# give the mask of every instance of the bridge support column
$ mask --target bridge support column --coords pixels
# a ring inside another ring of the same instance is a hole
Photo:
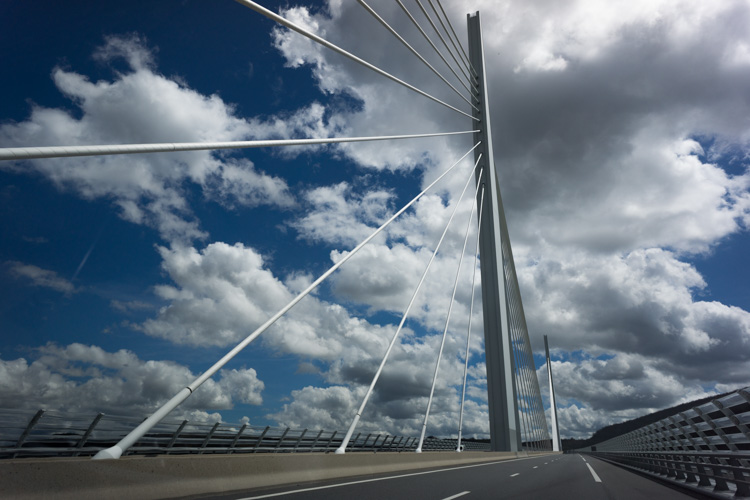
[[[475,143],[482,142],[475,152],[475,160],[481,155],[481,161],[477,172],[484,170],[483,178],[477,177],[477,183],[485,183],[483,215],[481,223],[480,246],[483,312],[491,444],[492,451],[521,451],[521,438],[518,415],[516,392],[516,381],[506,293],[506,275],[504,271],[504,260],[508,254],[503,251],[503,239],[505,220],[497,174],[494,163],[481,28],[479,13],[468,15],[469,58],[475,72],[475,80],[478,90],[477,95],[473,97],[474,104],[479,110],[473,110],[473,116],[479,120],[475,125],[480,131],[475,134]]]
[[[561,451],[561,445],[557,415],[555,397],[554,387],[551,369],[551,363],[548,344],[548,339],[547,335],[544,335],[544,340],[549,387],[550,397],[550,410],[551,416],[552,438],[553,451]]]

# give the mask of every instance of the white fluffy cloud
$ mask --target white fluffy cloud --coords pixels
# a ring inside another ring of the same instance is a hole
[[[94,56],[105,64],[124,57],[130,67],[127,73],[116,73],[112,81],[90,81],[86,76],[60,68],[54,68],[52,75],[55,86],[79,108],[80,118],[63,109],[52,109],[34,105],[27,121],[3,124],[0,128],[0,140],[6,147],[140,143],[223,141],[244,140],[264,130],[260,121],[252,123],[236,116],[234,109],[217,95],[206,96],[156,72],[152,54],[140,37],[110,37]],[[110,198],[125,220],[157,228],[164,239],[186,241],[207,236],[190,210],[187,191],[190,184],[201,187],[205,196],[231,206],[235,204],[251,206],[264,205],[287,207],[294,203],[284,180],[257,171],[251,161],[226,158],[206,151],[179,153],[34,160],[16,165],[4,163],[3,167],[22,172],[31,171],[39,172],[60,188],[72,191],[87,199]]]
[[[750,8],[743,0],[711,3],[682,0],[606,3],[582,0],[563,7],[541,2],[476,2],[447,5],[454,21],[463,19],[466,11],[482,11],[496,155],[526,311],[535,348],[541,348],[541,334],[550,333],[553,346],[565,361],[571,389],[585,375],[577,391],[570,390],[560,416],[571,435],[582,436],[605,424],[705,394],[712,387],[747,384],[750,314],[743,309],[698,298],[709,285],[689,261],[693,255],[709,253],[728,236],[746,231],[750,217],[750,175],[747,171],[748,125],[744,87],[750,72],[745,55],[750,38],[743,26],[750,17]],[[421,202],[416,211],[389,231],[388,240],[368,248],[336,275],[334,291],[344,300],[368,305],[370,312],[402,310],[441,228],[448,204],[436,197]],[[381,123],[395,123],[419,130],[460,122],[429,102],[420,103],[389,82],[384,82],[282,29],[275,32],[276,44],[292,66],[310,65],[322,90],[352,94],[362,101],[361,109],[348,118],[347,125],[359,134],[379,133]],[[336,4],[313,14],[302,6],[285,11],[343,47],[434,94],[447,97],[409,56],[393,57],[404,49],[354,4]],[[461,154],[458,141],[435,145],[400,144],[386,152],[349,147],[341,149],[364,166],[408,169],[421,157],[425,183],[445,164],[437,158],[444,153],[454,158]],[[338,196],[336,205],[316,204],[301,234],[336,245],[344,241],[325,235],[326,223],[351,230],[368,221],[356,212],[362,195]],[[625,381],[611,379],[586,356],[601,356],[611,371],[621,364],[647,366]],[[421,50],[396,5],[377,5],[378,12]],[[449,285],[452,266],[437,266],[434,290]],[[416,317],[434,329],[437,323],[426,310],[417,308]],[[362,41],[376,36],[383,41],[375,47]],[[584,390],[599,383],[608,393]],[[345,249],[335,249],[330,256],[336,261]],[[444,310],[431,298],[436,317]],[[455,200],[455,187],[447,190],[451,201]]]
[[[253,249],[240,244],[214,243],[199,251],[191,247],[160,248],[164,269],[175,284],[157,286],[156,293],[169,302],[156,316],[137,327],[148,334],[183,344],[229,346],[242,339],[294,296],[291,289],[268,269],[262,257]],[[353,316],[342,307],[309,295],[257,341],[278,354],[295,355],[305,365],[304,372],[317,372],[330,387],[308,387],[291,392],[292,402],[270,416],[282,425],[325,428],[328,422],[342,428],[358,406],[395,330],[393,326],[380,326]],[[438,335],[419,336],[407,328],[396,345],[363,420],[364,429],[397,429],[400,433],[417,432],[420,425],[420,412],[424,412],[439,342]],[[462,372],[465,331],[453,329],[460,334],[448,338],[436,395],[431,432],[455,434],[458,399],[457,389],[451,385],[459,382]],[[477,415],[487,411],[480,394],[480,403],[471,402],[466,431],[478,435],[486,432],[486,426],[476,425],[482,420]],[[472,353],[480,349],[479,340],[475,337]],[[301,360],[314,360],[317,364],[305,363]],[[320,402],[320,406],[313,406],[312,399]],[[482,374],[473,373],[471,381]],[[223,380],[234,378],[225,374]],[[296,276],[291,285],[296,288]]]
[[[187,367],[171,361],[143,360],[128,350],[109,352],[99,347],[75,343],[67,346],[48,344],[38,349],[36,359],[30,362],[26,359],[0,360],[0,404],[3,408],[52,409],[73,412],[97,411],[121,415],[130,414],[139,416],[152,412],[185,387],[196,377]],[[203,410],[226,410],[238,403],[258,405],[262,403],[263,382],[258,379],[254,368],[222,370],[217,380],[208,380],[176,413],[196,418],[204,414],[205,419],[213,418]]]
[[[750,6],[745,1],[703,2],[696,0],[614,1],[579,0],[563,6],[543,1],[483,1],[446,4],[462,37],[465,11],[482,11],[496,158],[533,346],[539,350],[541,334],[549,333],[553,351],[563,436],[583,437],[601,425],[749,381],[750,314],[741,308],[699,299],[708,282],[688,260],[698,254],[708,254],[728,236],[746,232],[750,220],[750,174],[747,170],[749,137],[747,91]],[[59,89],[80,103],[81,119],[61,110],[35,108],[29,121],[1,126],[0,137],[10,145],[143,141],[146,131],[150,141],[229,140],[254,136],[271,137],[392,134],[468,129],[470,121],[327,51],[292,32],[279,28],[271,36],[288,67],[310,71],[326,98],[277,117],[242,119],[217,96],[204,96],[156,73],[152,55],[136,40],[113,39],[96,55],[103,61],[126,56],[132,71],[95,84],[81,75],[59,69],[53,75]],[[158,227],[170,245],[159,249],[168,283],[154,289],[167,305],[139,327],[147,334],[189,345],[228,345],[245,336],[310,280],[308,269],[295,269],[282,279],[256,250],[243,244],[211,243],[199,250],[184,241],[206,235],[192,214],[182,185],[193,183],[224,204],[291,206],[295,201],[284,180],[261,173],[251,163],[201,152],[175,155],[29,163],[56,183],[89,198],[111,196],[125,219]],[[283,424],[304,427],[345,427],[377,363],[394,328],[357,317],[332,300],[310,296],[262,338],[263,345],[320,371],[324,384],[293,390],[288,403],[271,416]],[[330,290],[337,299],[379,318],[403,310],[457,197],[462,182],[452,181],[424,201],[336,275]],[[414,331],[405,331],[362,425],[364,429],[416,433],[426,397],[440,329],[458,258],[440,255],[414,313]],[[284,227],[296,230],[300,245],[324,245],[334,262],[384,219],[403,195],[367,182],[302,187],[305,215],[294,214]],[[460,106],[461,102],[354,2],[330,1],[327,11],[290,6],[284,15],[426,91]],[[468,137],[335,146],[328,149],[364,167],[408,175],[420,167],[423,186],[472,146]],[[458,396],[456,388],[441,380],[434,415],[435,433],[452,434]],[[487,432],[482,365],[472,368],[470,432]],[[422,53],[433,55],[394,3],[377,4],[378,11]],[[452,335],[446,356],[445,381],[460,378],[460,335]],[[462,290],[455,314],[458,325],[468,316],[469,291]],[[449,232],[446,248],[456,250],[463,232],[459,224]],[[325,99],[333,96],[355,101],[353,106],[330,107]],[[166,97],[154,108],[145,105],[156,90]],[[112,129],[112,113],[122,113],[121,129]],[[155,112],[166,130],[151,130]],[[252,393],[231,393],[236,399],[252,401]],[[481,348],[477,335],[471,352]],[[205,125],[184,127],[185,120]]]

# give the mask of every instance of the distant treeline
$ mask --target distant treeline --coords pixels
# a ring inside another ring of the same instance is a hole
[[[594,445],[651,424],[669,416],[687,410],[723,396],[730,393],[711,396],[682,404],[647,415],[630,420],[604,427],[598,430],[588,439],[583,440],[575,439],[562,439],[561,442],[563,450],[573,450]]]

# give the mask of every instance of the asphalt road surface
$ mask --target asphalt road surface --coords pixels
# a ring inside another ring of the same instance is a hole
[[[686,494],[597,459],[576,454],[569,454],[500,461],[416,472],[351,478],[246,491],[228,495],[201,497],[227,500],[277,498],[300,500],[316,499],[395,500],[399,499],[416,500],[463,500],[520,498],[529,499],[593,499],[628,500],[649,499],[672,500],[694,498]]]

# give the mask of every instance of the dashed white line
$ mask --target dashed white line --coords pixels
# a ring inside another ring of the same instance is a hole
[[[460,497],[470,493],[470,491],[465,491],[449,497],[448,497],[442,500],[452,500]]]
[[[600,478],[588,462],[586,464],[590,471],[596,483],[597,482],[602,482]]]
[[[244,498],[238,500],[253,500],[280,496],[319,490],[337,488],[357,484],[382,481],[437,473],[457,470],[487,466],[518,461],[528,460],[532,457],[521,458],[466,465],[441,469],[391,476],[355,481],[351,481],[329,485],[292,490]]]
[[[537,469],[538,467],[539,466],[534,466],[533,469]]]
[[[509,476],[511,477],[515,477],[519,475],[520,475],[520,473],[516,473]]]

